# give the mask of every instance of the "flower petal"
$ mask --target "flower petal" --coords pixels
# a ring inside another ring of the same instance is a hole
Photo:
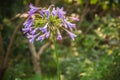
[[[29,16],[30,16],[36,12],[38,9],[39,11],[39,8],[34,6],[32,5],[34,4],[31,4],[29,5],[30,9],[28,12]]]
[[[35,40],[39,41],[43,41],[45,38],[45,34],[41,35]]]
[[[48,38],[50,35],[50,31],[49,31],[45,33],[45,37]]]
[[[73,28],[76,29],[76,25],[72,23],[67,21],[67,19],[64,19],[63,21],[63,25],[65,28],[69,28],[71,31]]]
[[[67,12],[63,11],[63,8],[59,9],[61,8],[57,7],[57,13],[59,18],[63,19],[65,14],[67,14],[65,13]]]
[[[22,24],[26,27],[31,27],[33,23],[33,20],[32,19],[28,19],[25,23]]]
[[[39,29],[44,33],[48,32],[47,31],[48,23],[46,23],[44,27],[40,28]]]
[[[57,14],[57,9],[56,11],[54,7],[52,11],[52,16],[56,16]]]
[[[60,32],[58,32],[57,39],[58,40],[62,40],[62,36],[61,36]]]
[[[71,32],[67,30],[66,30],[73,41],[74,39],[76,36],[76,35]]]

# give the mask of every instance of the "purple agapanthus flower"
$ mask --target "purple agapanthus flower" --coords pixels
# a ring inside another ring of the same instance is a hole
[[[66,20],[68,19],[64,19],[63,21],[63,25],[65,28],[69,28],[71,31],[73,28],[76,29],[76,25],[68,21]]]
[[[45,33],[47,39],[48,37],[49,39],[50,34],[50,31],[49,31]]]
[[[32,19],[28,19],[25,23],[23,23],[24,26],[29,28],[30,27],[32,26],[33,22],[33,20]]]
[[[47,21],[49,19],[50,15],[50,8],[49,8],[45,10],[43,10],[45,9],[41,10],[41,14],[45,13]]]
[[[43,41],[45,38],[45,34],[40,35],[36,40],[39,41]]]
[[[43,41],[44,39],[49,37],[50,35],[50,31],[47,32],[39,36],[36,40],[39,41]]]
[[[31,31],[33,27],[29,27],[31,28],[28,27],[26,28],[22,28],[23,33],[27,33]]]
[[[39,10],[39,8],[34,6],[31,4],[29,5],[30,9],[28,13],[29,15],[30,16],[35,13],[35,12]]]
[[[62,19],[65,17],[63,16],[67,13],[64,11],[63,12],[63,7],[60,9],[58,6],[56,10],[57,10],[58,17]]]
[[[43,9],[39,11],[41,17],[44,17],[44,10]]]
[[[33,35],[36,34],[36,33],[38,29],[39,28],[34,28],[36,29],[31,30],[31,32],[29,32]]]
[[[47,31],[48,23],[46,23],[44,27],[40,28],[39,29],[44,33],[48,32]]]
[[[52,11],[52,16],[56,16],[57,15],[57,11],[54,7]]]
[[[57,39],[58,40],[62,40],[62,36],[60,32],[58,32]]]
[[[58,8],[60,7],[55,8],[52,4],[49,8],[45,9],[45,8],[42,9],[38,7],[36,7],[31,4],[30,5],[30,9],[28,13],[29,14],[28,19],[24,22],[23,26],[24,24],[24,28],[22,28],[23,34],[24,32],[29,40],[29,42],[33,43],[35,40],[38,41],[43,41],[44,39],[48,39],[53,34],[55,35],[57,40],[62,40],[61,29],[62,29],[67,32],[72,40],[74,40],[76,36],[73,32],[72,34],[73,29],[76,29],[76,25],[70,22],[72,20],[68,20],[71,19],[65,16],[66,12],[62,10],[64,9],[62,8]],[[74,17],[70,18],[74,21],[77,21],[78,19]]]
[[[69,35],[73,41],[74,39],[76,36],[76,35],[71,32],[67,30],[66,30]]]
[[[27,38],[29,39],[29,42],[33,43],[35,39],[39,34],[40,33],[33,35],[27,34]]]

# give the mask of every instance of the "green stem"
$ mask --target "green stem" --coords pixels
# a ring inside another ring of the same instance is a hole
[[[57,76],[58,80],[60,80],[60,69],[59,60],[59,56],[57,52],[56,44],[56,40],[57,39],[53,38],[54,40],[53,45],[54,43],[54,52],[56,56],[56,60],[57,68]]]

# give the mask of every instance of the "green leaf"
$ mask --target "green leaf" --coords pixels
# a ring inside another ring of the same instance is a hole
[[[35,73],[33,80],[41,80],[41,79],[40,75],[36,74]]]
[[[27,0],[23,0],[23,4],[26,5],[27,4]]]
[[[90,4],[96,4],[98,0],[90,0]]]
[[[83,4],[84,0],[79,0],[79,3],[82,4]]]

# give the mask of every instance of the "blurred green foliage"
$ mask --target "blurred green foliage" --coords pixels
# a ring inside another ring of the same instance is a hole
[[[45,7],[50,5],[48,4],[55,4],[55,6],[59,6],[61,7],[63,6],[67,12],[67,15],[74,14],[79,16],[80,20],[76,23],[77,25],[77,29],[79,30],[76,30],[77,37],[75,41],[71,41],[68,37],[64,39],[64,40],[57,43],[57,45],[59,56],[61,72],[61,77],[65,80],[120,80],[120,14],[120,1],[118,0],[40,0],[40,6]],[[22,33],[20,29],[17,35],[16,39],[14,43],[12,55],[10,57],[9,66],[6,71],[4,76],[4,80],[39,80],[40,77],[34,73],[30,50],[29,51],[27,40]],[[0,2],[0,32],[2,33],[4,45],[5,50],[6,50],[9,42],[9,40],[16,26],[21,20],[19,19],[12,21],[10,19],[19,13],[26,12],[28,9],[29,2],[34,3],[34,0],[6,0],[2,1],[2,0]],[[40,64],[42,70],[43,78],[42,80],[56,80],[56,69],[55,58],[53,52],[53,45],[52,45],[46,49],[44,53],[41,57]],[[44,41],[39,43],[35,43],[37,49],[42,45],[44,45]],[[2,59],[2,54],[0,54],[0,58]]]

